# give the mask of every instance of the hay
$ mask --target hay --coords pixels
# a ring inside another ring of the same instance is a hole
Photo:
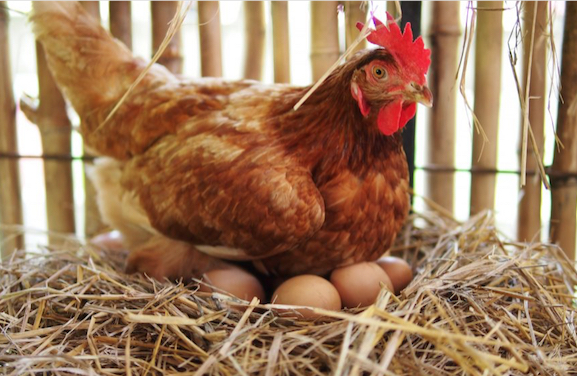
[[[0,294],[0,375],[164,375],[179,374],[246,375],[299,375],[418,374],[463,375],[574,374],[577,367],[577,343],[573,289],[577,281],[577,272],[558,247],[542,244],[523,244],[504,241],[495,228],[491,214],[483,213],[462,224],[431,213],[413,217],[400,236],[393,252],[407,259],[419,273],[409,287],[397,298],[384,289],[376,303],[365,310],[326,312],[327,317],[315,322],[280,317],[271,311],[272,305],[244,302],[222,294],[197,292],[197,282],[188,285],[156,282],[143,276],[126,276],[121,271],[124,255],[99,251],[85,246],[16,258],[1,265]]]

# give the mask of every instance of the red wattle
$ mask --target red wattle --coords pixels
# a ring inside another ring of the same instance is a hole
[[[381,108],[379,111],[377,119],[378,128],[384,135],[389,136],[393,134],[406,125],[406,124],[416,113],[416,103],[411,103],[403,107],[403,101],[399,99]]]

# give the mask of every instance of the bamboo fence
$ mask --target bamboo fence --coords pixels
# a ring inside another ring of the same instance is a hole
[[[132,32],[131,1],[111,1],[109,5],[110,19],[110,30],[111,34],[121,41],[130,49],[132,49]]]
[[[552,188],[551,239],[559,244],[571,259],[575,259],[575,250],[576,234],[575,234],[577,202],[577,99],[574,85],[577,81],[577,22],[577,3],[567,2],[562,55],[561,88],[557,124],[557,134],[563,147],[556,148],[551,174]]]
[[[528,116],[530,126],[533,132],[538,149],[539,155],[543,156],[544,144],[544,135],[545,115],[547,98],[546,91],[547,66],[546,61],[549,38],[548,21],[548,2],[528,2],[524,4],[523,21],[523,28],[525,36],[523,46],[523,88],[529,90]],[[539,236],[541,228],[541,189],[542,183],[537,172],[538,165],[536,160],[533,156],[533,143],[528,143],[527,171],[533,171],[533,176],[528,177],[527,184],[523,187],[519,204],[517,235],[520,240],[529,241]],[[531,36],[534,28],[534,43],[531,45]]]
[[[324,1],[322,2],[311,2],[311,54],[312,76],[314,81],[318,80],[333,64],[340,57],[338,35],[338,25],[337,10],[338,2],[334,1]]]
[[[105,226],[102,222],[98,209],[96,198],[96,191],[94,186],[88,177],[87,170],[91,168],[92,162],[87,159],[84,163],[85,205],[84,220],[85,218],[84,231],[85,235],[89,237],[97,234],[103,230]],[[97,1],[83,1],[81,3],[88,12],[98,19],[100,19],[100,3]],[[87,157],[93,157],[90,153],[86,152],[86,147],[84,154]]]
[[[248,1],[244,3],[244,13],[245,35],[246,39],[245,46],[244,78],[258,80],[262,79],[265,51],[265,34],[266,30],[265,15],[265,9],[264,2],[260,1]]]
[[[198,3],[198,14],[200,41],[201,76],[206,77],[222,77],[221,37],[220,25],[219,18],[219,1],[204,1]]]
[[[271,3],[273,35],[274,72],[274,81],[278,83],[290,83],[290,51],[289,47],[290,43],[289,34],[288,11],[288,2],[284,1],[275,1]]]
[[[177,10],[178,2],[174,1],[158,2],[160,1],[151,1],[152,27],[152,48],[154,52],[158,50],[162,43],[168,31],[169,24]],[[183,63],[183,59],[181,51],[181,33],[177,32],[171,40],[157,62],[167,67],[173,73],[179,74],[182,73]]]
[[[3,0],[0,4],[0,152],[13,155],[17,154],[16,107],[13,92],[8,36],[8,13]],[[18,225],[23,223],[22,206],[20,190],[20,176],[17,159],[0,158],[0,184],[0,223],[7,225]],[[15,249],[22,249],[24,245],[22,236],[0,228],[0,256],[10,255]]]
[[[42,46],[38,42],[36,45],[39,92],[38,103],[33,103],[26,101],[21,101],[21,108],[31,122],[35,123],[38,127],[41,135],[43,153],[48,156],[55,155],[71,155],[71,123],[68,117],[65,101],[56,84],[49,70]],[[53,234],[60,233],[75,233],[75,220],[73,186],[72,167],[70,161],[45,159],[44,164],[46,199],[46,210],[48,229],[50,231],[49,244],[58,244],[62,238]]]
[[[486,140],[481,133],[474,133],[473,138],[472,165],[473,172],[471,176],[471,199],[470,210],[471,216],[483,210],[494,208],[495,196],[496,175],[481,172],[488,169],[493,170],[497,169],[497,147],[500,101],[502,53],[502,12],[493,10],[503,8],[503,1],[486,1],[477,3],[478,10],[475,61],[475,94],[474,111],[486,135]]]
[[[454,173],[440,170],[455,166],[455,138],[457,86],[455,82],[457,70],[460,47],[459,39],[461,35],[461,28],[459,20],[460,2],[434,2],[431,28],[430,32],[431,46],[431,64],[429,76],[429,82],[435,103],[432,109],[428,138],[429,162],[433,168],[438,167],[439,171],[430,171],[428,175],[428,196],[434,201],[450,212],[453,212],[454,188]]]
[[[428,79],[435,98],[435,104],[429,116],[426,190],[428,197],[450,212],[454,209],[455,113],[458,86],[456,81],[463,28],[459,23],[460,3],[436,2],[432,5],[433,21],[424,41],[432,51],[432,63]],[[494,208],[497,138],[499,105],[501,53],[503,2],[478,2],[475,63],[475,112],[490,142],[475,134],[473,138],[471,205],[471,214]],[[571,85],[563,85],[561,94],[564,100],[559,106],[559,137],[563,145],[556,152],[554,165],[550,168],[553,198],[551,239],[560,243],[570,256],[574,253],[575,215],[574,207],[576,160],[572,135],[574,131],[573,94]],[[534,44],[528,36],[523,46],[523,71],[520,76],[521,87],[529,89],[529,121],[541,156],[543,145],[543,126],[546,102],[546,68],[549,61],[549,5],[542,2],[523,4],[523,35],[534,34]],[[273,2],[267,8],[262,1],[244,4],[244,17],[246,49],[243,76],[261,80],[265,53],[266,9],[271,11],[275,82],[291,82],[289,44],[299,42],[290,40],[288,19],[290,4],[286,2]],[[3,224],[22,224],[17,158],[8,159],[7,155],[17,155],[14,115],[14,101],[11,90],[7,43],[3,41],[2,70],[0,144],[0,173],[10,179],[0,179],[0,213]],[[38,54],[38,71],[40,94],[37,102],[24,98],[21,109],[40,127],[45,156],[70,156],[70,124],[63,99],[52,81],[39,47]],[[48,227],[50,231],[72,233],[76,231],[70,162],[65,158],[45,158]],[[323,75],[343,51],[339,49],[338,12],[339,2],[311,2],[311,67],[314,80]],[[222,76],[221,32],[219,2],[198,2],[201,76]],[[535,173],[528,178],[519,207],[518,235],[520,240],[533,240],[541,227],[540,216],[541,183]],[[128,45],[132,44],[130,2],[110,2],[110,29],[114,35]],[[160,46],[177,6],[176,2],[152,2],[151,7],[152,19],[153,51]],[[356,21],[365,21],[367,9],[361,7],[361,2],[343,2],[345,27],[343,45],[348,48],[356,34]],[[158,61],[175,73],[183,72],[182,38],[177,34]],[[89,236],[102,230],[90,182],[86,181],[85,235]],[[572,43],[571,24],[567,22],[563,53],[563,82],[571,82]],[[420,15],[420,6],[403,3],[399,6],[391,3],[390,8],[398,17],[403,9],[402,23],[406,23],[413,10]],[[4,231],[2,243],[3,255],[23,246],[21,237],[12,238]],[[7,40],[6,11],[3,6],[0,32],[3,40]],[[84,6],[98,17],[100,8],[98,2],[84,2]],[[530,143],[527,171],[536,171]],[[412,23],[415,30],[419,22],[417,17]],[[567,14],[575,7],[567,3]],[[50,242],[54,245],[58,237],[51,237]]]

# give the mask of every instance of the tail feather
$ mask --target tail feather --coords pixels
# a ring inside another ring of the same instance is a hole
[[[35,36],[44,47],[48,63],[56,82],[77,112],[82,120],[82,131],[89,145],[99,149],[98,144],[111,144],[107,141],[92,134],[104,120],[116,104],[147,65],[142,59],[134,57],[129,49],[119,41],[115,39],[77,2],[65,2],[35,1],[30,19]],[[140,84],[135,92],[144,92],[177,80],[169,71],[155,64]],[[122,124],[113,124],[115,128],[110,136],[117,140],[130,133],[129,129],[122,130]],[[126,152],[99,150],[105,154],[119,157]],[[128,98],[127,106],[133,99]],[[121,112],[118,119],[122,118]]]

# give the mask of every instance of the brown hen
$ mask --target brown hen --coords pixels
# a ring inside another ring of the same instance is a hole
[[[81,128],[86,144],[103,158],[93,172],[104,220],[124,233],[132,252],[128,262],[128,271],[144,271],[157,278],[198,275],[226,260],[250,260],[263,272],[287,276],[305,273],[325,274],[340,266],[377,259],[392,244],[409,211],[407,164],[398,130],[415,114],[415,102],[431,103],[431,96],[424,83],[429,51],[424,49],[422,41],[400,33],[395,25],[385,27],[376,20],[377,29],[367,39],[386,48],[361,51],[335,70],[296,112],[292,107],[310,89],[285,85],[266,85],[253,81],[230,82],[220,79],[183,80],[174,76],[161,66],[155,64],[110,120],[105,122],[106,116],[147,65],[111,36],[76,3],[37,2],[31,17],[35,34],[44,46],[54,77],[82,119]]]

